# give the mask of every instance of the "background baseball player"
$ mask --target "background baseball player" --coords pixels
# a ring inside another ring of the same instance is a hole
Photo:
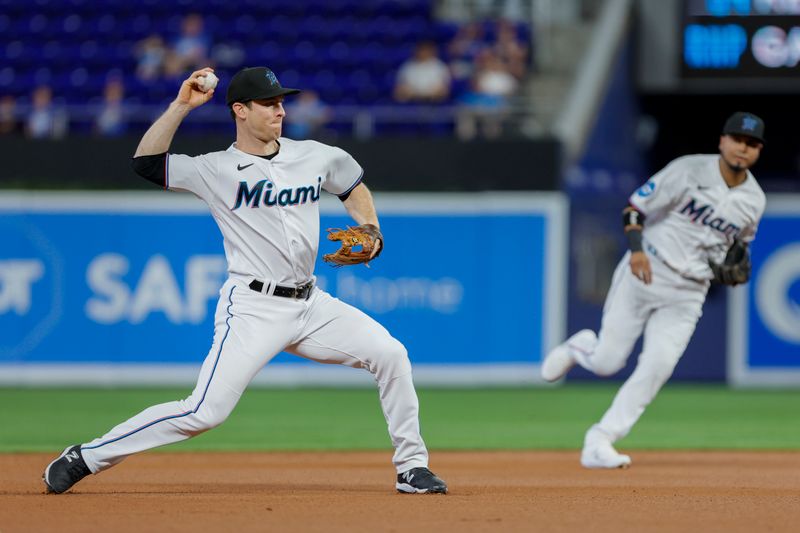
[[[417,398],[406,348],[373,319],[315,286],[314,268],[319,244],[319,197],[322,189],[339,197],[354,220],[377,238],[373,258],[383,245],[372,197],[362,180],[363,170],[345,151],[312,141],[295,141],[280,137],[284,116],[283,97],[300,91],[282,87],[271,70],[259,67],[240,70],[230,81],[226,98],[236,125],[236,142],[227,149],[194,157],[166,153],[178,127],[189,112],[213,98],[212,68],[199,69],[183,82],[176,99],[142,137],[132,163],[137,173],[167,189],[190,191],[207,203],[223,235],[229,276],[222,287],[216,311],[213,344],[201,368],[196,387],[188,399],[152,406],[91,442],[69,447],[45,469],[44,478],[48,492],[63,493],[85,476],[113,466],[131,454],[189,438],[223,423],[256,373],[279,352],[284,351],[315,361],[366,369],[374,375],[395,453],[393,459],[397,472],[396,490],[408,493],[447,493],[447,485],[428,469],[428,453],[420,433]]]
[[[590,468],[616,468],[630,465],[631,457],[617,453],[612,444],[628,433],[671,374],[694,332],[711,279],[734,286],[747,281],[750,272],[747,245],[753,239],[765,206],[765,196],[749,169],[758,160],[764,141],[764,122],[754,114],[737,112],[726,121],[719,142],[720,155],[692,155],[675,159],[630,196],[629,205],[623,212],[623,221],[630,248],[615,270],[605,304],[599,334],[587,329],[578,332],[548,354],[542,365],[542,377],[548,381],[559,380],[576,363],[599,376],[609,376],[623,368],[638,337],[644,333],[643,349],[634,372],[618,392],[609,410],[586,434],[581,459],[583,466]]]

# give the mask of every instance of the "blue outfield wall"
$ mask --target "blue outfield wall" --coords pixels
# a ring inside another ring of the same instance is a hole
[[[213,332],[213,313],[226,272],[221,236],[205,206],[188,194],[123,193],[5,193],[0,200],[0,232],[4,243],[0,255],[0,383],[124,383],[191,382],[209,348]],[[419,382],[443,384],[536,383],[542,354],[564,336],[567,204],[559,193],[474,194],[433,194],[407,195],[375,194],[387,248],[370,269],[362,266],[333,269],[319,260],[316,269],[319,286],[370,314],[407,346]],[[352,382],[359,373],[347,368],[345,373],[281,353],[262,375],[265,383]],[[322,202],[321,228],[352,224],[337,199]],[[320,256],[336,246],[322,238]]]
[[[741,386],[800,386],[800,195],[768,195],[767,208],[752,248],[752,278],[748,285],[731,289],[728,334],[728,376],[731,383]]]

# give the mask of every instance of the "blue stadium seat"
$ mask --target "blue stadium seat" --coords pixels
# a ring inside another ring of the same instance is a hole
[[[17,79],[17,74],[14,68],[10,66],[0,67],[0,94],[15,94],[17,88],[14,83]]]
[[[154,21],[152,16],[147,13],[139,13],[127,20],[122,29],[121,36],[126,39],[138,41],[153,33],[153,27]]]
[[[262,0],[142,0],[124,3],[118,0],[0,0],[0,93],[9,93],[26,98],[35,85],[45,79],[56,84],[67,102],[83,103],[100,99],[108,74],[116,69],[125,76],[126,100],[150,104],[167,103],[174,97],[180,79],[160,80],[144,83],[135,78],[137,43],[149,35],[160,35],[168,47],[178,37],[184,16],[190,12],[203,13],[206,31],[215,45],[234,45],[243,50],[243,59],[223,60],[217,69],[224,84],[239,67],[265,65],[273,69],[285,86],[318,90],[324,102],[345,105],[391,105],[397,68],[412,55],[415,44],[422,39],[434,39],[443,50],[459,28],[455,24],[436,21],[432,12],[433,0],[294,0],[281,6]],[[531,35],[526,25],[518,25],[518,33],[523,40]],[[486,29],[492,33],[495,27],[491,23]],[[215,99],[214,105],[222,105],[222,99]],[[199,121],[193,128],[201,128],[203,121]],[[142,117],[144,123],[154,117]]]

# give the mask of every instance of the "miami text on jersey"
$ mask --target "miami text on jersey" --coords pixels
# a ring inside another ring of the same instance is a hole
[[[240,181],[233,210],[237,209],[244,203],[252,208],[258,208],[261,202],[261,197],[265,190],[263,205],[270,207],[275,205],[284,206],[291,206],[306,202],[310,200],[313,203],[319,201],[322,177],[318,177],[316,187],[311,185],[303,187],[288,188],[275,192],[273,183],[265,179],[257,182],[251,190],[246,181]]]
[[[721,217],[711,217],[714,212],[714,208],[709,204],[698,206],[694,198],[691,198],[681,210],[681,214],[685,214],[691,219],[693,223],[698,223],[710,227],[715,230],[719,231],[727,236],[734,236],[738,234],[741,228]]]

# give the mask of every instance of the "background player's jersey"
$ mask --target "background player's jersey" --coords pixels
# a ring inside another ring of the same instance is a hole
[[[343,150],[313,141],[296,141],[281,137],[279,151],[271,160],[242,152],[233,145],[226,150],[193,157],[171,153],[167,159],[166,185],[169,189],[190,191],[207,203],[222,233],[229,274],[294,286],[312,279],[319,243],[319,202],[321,190],[340,196],[349,192],[361,181],[363,171],[356,161]]]
[[[629,203],[646,216],[643,233],[646,250],[689,279],[707,280],[713,277],[707,261],[722,262],[729,247],[737,236],[748,242],[753,239],[766,204],[765,195],[749,170],[746,180],[738,186],[729,189],[719,169],[719,154],[686,156],[676,159],[655,175],[630,196]]]

